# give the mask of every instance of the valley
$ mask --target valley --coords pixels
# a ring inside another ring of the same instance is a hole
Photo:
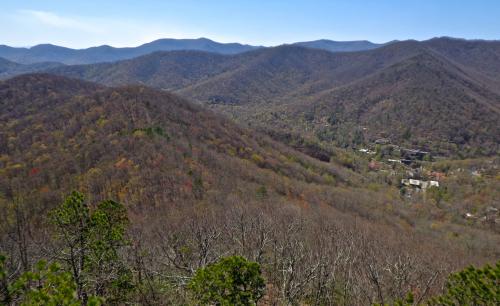
[[[0,256],[0,302],[15,305],[25,297],[9,283],[31,271],[41,259],[56,262],[73,285],[70,298],[79,304],[197,305],[201,298],[193,293],[198,273],[227,259],[256,262],[263,278],[259,305],[433,305],[433,297],[445,296],[449,275],[468,266],[494,265],[500,256],[500,42],[455,39],[444,37],[421,41],[409,40],[378,44],[362,41],[340,42],[321,40],[270,47],[217,43],[207,39],[155,41],[136,48],[99,47],[79,50],[52,46],[0,49],[0,73]],[[76,269],[76,257],[82,266]]]

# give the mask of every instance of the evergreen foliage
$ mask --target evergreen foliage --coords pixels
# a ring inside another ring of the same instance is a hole
[[[208,266],[197,271],[188,286],[193,293],[196,299],[203,305],[255,305],[264,293],[265,283],[262,277],[259,264],[251,262],[240,256],[233,256],[220,259],[217,263]]]

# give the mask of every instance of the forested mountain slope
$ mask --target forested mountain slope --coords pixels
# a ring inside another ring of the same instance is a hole
[[[343,129],[365,129],[367,140],[388,135],[397,143],[417,145],[424,139],[438,152],[455,154],[465,147],[469,155],[494,154],[498,149],[498,120],[500,105],[500,81],[495,73],[499,68],[498,42],[478,41],[465,41],[446,38],[440,38],[422,42],[414,41],[395,42],[369,51],[334,53],[291,45],[264,49],[228,56],[192,51],[162,52],[112,64],[61,67],[49,70],[53,73],[114,85],[138,83],[174,91],[187,98],[210,105],[240,121],[275,128],[291,129],[308,134],[329,141],[335,131],[325,126],[330,115],[334,115],[349,125],[337,126]],[[403,134],[408,136],[407,130],[412,130],[413,140],[403,139]],[[454,143],[442,150],[441,143]],[[313,133],[305,126],[313,122]],[[348,139],[340,145],[350,144]],[[299,126],[291,122],[303,122]]]
[[[226,191],[242,188],[252,194],[262,185],[278,183],[275,187],[283,194],[289,194],[283,182],[289,179],[311,183],[356,186],[361,181],[358,176],[344,169],[317,162],[251,131],[239,127],[226,119],[221,118],[176,96],[144,87],[102,88],[97,85],[48,75],[27,75],[0,83],[2,108],[1,122],[2,126],[3,185],[4,193],[11,193],[17,179],[23,179],[25,188],[57,190],[80,186],[91,189],[93,185],[80,185],[88,179],[98,188],[109,188],[123,197],[142,196],[132,202],[138,206],[148,199],[149,205],[168,202],[175,202],[181,198],[211,197],[211,193],[205,194],[207,189],[229,195]],[[33,178],[35,186],[28,184],[31,171],[36,172]],[[37,180],[50,174],[55,180]],[[273,194],[273,188],[268,185],[268,193]],[[283,178],[273,182],[273,176]]]
[[[372,142],[377,138],[388,137],[395,143],[410,145],[436,152],[440,151],[432,142],[441,143],[442,147],[453,145],[488,154],[493,154],[499,150],[500,138],[500,96],[472,78],[470,74],[453,65],[446,60],[427,51],[384,69],[373,75],[347,85],[320,93],[307,99],[303,102],[281,107],[282,114],[287,114],[287,120],[304,123],[303,128],[311,126],[322,139],[334,141],[339,131],[351,126],[360,131],[366,139]]]
[[[222,97],[231,95],[236,99],[233,103],[242,104],[256,102],[282,95],[288,96],[297,91],[306,94],[350,82],[417,53],[419,44],[409,41],[366,52],[336,53],[288,45],[271,48],[267,48],[241,54],[226,56],[193,51],[160,52],[121,62],[90,65],[71,66],[51,70],[50,72],[67,76],[78,77],[111,85],[142,82],[148,85],[170,90],[182,90],[204,101],[209,101],[216,94]],[[193,76],[189,83],[179,84],[173,80]],[[247,93],[253,91],[253,96]]]
[[[57,62],[43,62],[31,64],[26,64],[26,65],[13,62],[0,57],[0,80],[15,76],[20,74],[37,72],[57,67],[62,66],[62,64]]]
[[[166,305],[187,303],[182,280],[191,278],[196,270],[229,254],[240,254],[261,264],[268,288],[266,299],[279,303],[293,303],[313,299],[320,301],[332,299],[360,305],[380,300],[393,301],[403,297],[414,288],[419,288],[417,298],[425,299],[430,294],[437,293],[447,273],[470,263],[483,263],[498,257],[498,234],[486,228],[466,226],[446,205],[434,205],[430,202],[412,206],[403,201],[398,188],[371,175],[362,176],[333,160],[321,162],[274,141],[260,132],[243,127],[173,94],[137,85],[112,88],[58,76],[36,74],[17,77],[0,83],[0,210],[0,249],[8,255],[7,270],[30,266],[37,259],[60,255],[61,248],[51,234],[50,211],[73,189],[85,194],[91,208],[105,198],[124,203],[130,224],[127,234],[131,242],[121,258],[130,269],[130,281],[135,284],[135,294],[128,300],[140,303],[160,298]],[[329,285],[339,280],[346,284],[342,292],[330,285],[319,290],[313,279]],[[411,265],[412,269],[386,269],[402,262]],[[394,284],[402,274],[407,280],[395,289]],[[366,270],[375,268],[379,276],[374,280]]]

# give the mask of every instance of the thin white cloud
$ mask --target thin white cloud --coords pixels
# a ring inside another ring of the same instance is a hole
[[[111,45],[116,47],[135,46],[161,38],[191,38],[206,37],[223,42],[233,41],[230,37],[226,37],[212,33],[200,27],[162,20],[156,20],[126,19],[109,16],[105,18],[77,15],[65,15],[56,12],[37,10],[26,9],[15,11],[9,14],[0,11],[0,28],[15,28],[17,31],[0,31],[0,44],[19,46],[34,45],[44,43],[50,43],[63,46],[77,48],[85,48],[105,44]]]
[[[45,11],[31,10],[19,10],[18,12],[21,18],[28,18],[37,22],[45,26],[54,27],[54,28],[71,29],[88,32],[89,33],[101,33],[99,28],[88,23],[75,18],[63,16],[58,15],[52,12]]]

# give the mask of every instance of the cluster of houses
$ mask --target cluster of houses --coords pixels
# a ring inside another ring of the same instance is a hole
[[[425,156],[430,154],[429,152],[421,150],[415,149],[409,149],[400,147],[391,143],[390,139],[386,138],[382,138],[375,140],[374,144],[381,145],[390,145],[396,150],[400,152],[401,157],[397,159],[389,159],[386,161],[393,163],[397,163],[404,164],[409,166],[416,161],[420,161],[424,159]],[[357,151],[367,154],[372,155],[376,154],[376,152],[372,150],[366,148],[362,148]]]
[[[401,186],[412,188],[416,191],[424,190],[431,187],[440,187],[439,181],[445,177],[443,173],[430,172],[425,175],[422,175],[422,168],[416,168],[407,167],[407,178],[401,179]],[[402,148],[396,145],[392,145],[390,139],[386,138],[381,138],[374,141],[376,145],[390,145],[396,150],[399,151],[401,157],[396,159],[392,158],[387,159],[387,162],[392,163],[397,163],[409,166],[419,165],[414,162],[418,161],[422,161],[426,155],[430,153],[422,150]],[[372,160],[369,164],[370,170],[378,170],[381,166],[376,162]],[[366,154],[373,155],[377,152],[366,148],[362,148],[357,151]],[[430,178],[432,180],[424,180],[422,177]]]
[[[399,151],[400,158],[389,158],[386,162],[402,164],[406,166],[406,178],[401,179],[400,183],[404,190],[407,197],[411,197],[414,192],[420,192],[432,187],[440,188],[440,183],[446,176],[444,172],[430,171],[425,171],[418,162],[423,160],[430,153],[425,151],[416,149],[408,149],[400,147],[396,145],[392,145],[389,139],[386,138],[376,139],[375,144],[382,145],[388,145],[392,146],[393,150]],[[500,225],[500,211],[497,207],[489,206],[481,213],[475,213],[467,212],[462,215],[465,219],[476,222],[481,222],[487,224]],[[373,160],[368,165],[370,170],[380,170],[382,164]],[[472,169],[470,174],[475,177],[480,177],[484,169]],[[374,155],[378,152],[365,148],[360,148],[359,152],[370,155]],[[460,168],[454,171],[460,172],[465,170]]]
[[[421,189],[426,189],[430,187],[439,187],[439,182],[433,180],[427,181],[416,179],[402,179],[401,182],[402,185],[416,188]]]
[[[441,172],[430,171],[424,172],[424,170],[421,166],[420,168],[412,169],[406,171],[407,176],[408,178],[401,180],[401,186],[414,187],[417,191],[420,190],[424,190],[431,187],[440,187],[439,181],[445,178],[445,174]],[[430,180],[423,180],[424,177]]]

